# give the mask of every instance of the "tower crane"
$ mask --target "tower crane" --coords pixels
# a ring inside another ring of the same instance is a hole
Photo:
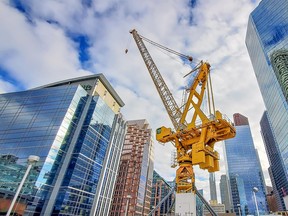
[[[188,96],[186,102],[183,107],[179,107],[176,102],[146,47],[143,41],[150,43],[160,48],[177,55],[189,61],[193,60],[192,56],[187,56],[166,47],[150,40],[141,35],[134,29],[130,31],[134,39],[142,57],[155,86],[174,127],[174,130],[163,126],[156,130],[156,140],[162,143],[170,142],[175,146],[177,153],[177,161],[178,167],[175,180],[176,186],[176,193],[181,194],[190,193],[195,194],[195,187],[194,189],[195,179],[193,166],[198,165],[202,169],[206,169],[210,172],[219,171],[219,153],[213,149],[216,142],[232,138],[236,135],[236,131],[229,119],[218,110],[215,111],[213,94],[210,75],[210,63],[201,61],[198,66],[189,73],[196,73],[194,80],[188,91]],[[209,113],[205,114],[201,107],[205,93],[207,95],[208,103]],[[177,203],[177,195],[176,200]]]

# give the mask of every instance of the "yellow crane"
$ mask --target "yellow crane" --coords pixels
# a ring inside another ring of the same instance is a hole
[[[219,171],[219,153],[213,149],[216,142],[232,138],[236,135],[235,129],[230,121],[219,111],[215,111],[214,104],[213,94],[210,76],[210,63],[201,61],[197,67],[189,73],[196,73],[194,80],[188,91],[188,96],[184,105],[180,108],[176,102],[158,69],[146,47],[143,40],[188,60],[192,61],[192,57],[184,55],[152,41],[139,34],[134,29],[130,31],[137,45],[143,59],[160,96],[174,127],[174,131],[170,128],[163,126],[156,130],[156,140],[162,143],[171,142],[176,147],[177,153],[177,161],[178,167],[175,180],[177,193],[195,193],[194,185],[195,181],[193,166],[198,164],[201,169],[206,169],[210,172]],[[205,93],[207,95],[208,105],[208,114],[205,114],[201,107]]]

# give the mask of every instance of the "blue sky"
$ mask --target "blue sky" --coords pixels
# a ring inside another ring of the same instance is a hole
[[[267,168],[268,164],[263,143],[260,134],[259,122],[264,110],[264,106],[245,45],[245,35],[249,14],[258,5],[259,1],[242,0],[203,0],[199,1],[191,0],[159,0],[155,1],[115,0],[41,0],[1,0],[0,5],[0,93],[23,90],[65,79],[96,73],[103,73],[126,104],[122,111],[126,120],[141,119],[146,118],[153,129],[163,125],[171,126],[169,119],[129,31],[134,28],[141,34],[154,41],[191,56],[198,60],[208,61],[212,66],[212,75],[215,100],[216,107],[231,118],[233,114],[239,112],[249,118],[255,144],[262,159],[262,165],[267,183],[269,184]],[[183,66],[181,60],[175,61],[147,44],[147,46],[152,56],[178,103],[180,103],[182,94],[181,89],[188,81],[182,78],[191,69]],[[155,169],[165,178],[172,179],[175,171],[170,168],[170,153],[174,148],[170,145],[162,146],[155,142]],[[197,183],[198,188],[204,188],[204,194],[208,199],[208,173],[200,170],[195,174],[199,176]],[[225,173],[225,167],[222,159],[220,172],[215,175],[218,183],[221,174]],[[217,145],[218,151],[222,154],[222,144]],[[125,49],[130,50],[125,55]],[[159,154],[163,155],[160,160]]]

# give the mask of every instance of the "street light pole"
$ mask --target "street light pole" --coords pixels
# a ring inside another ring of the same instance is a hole
[[[33,163],[34,163],[38,162],[40,158],[38,156],[30,155],[28,158],[28,166],[24,175],[19,185],[12,201],[8,210],[6,214],[6,216],[10,216],[10,215],[15,204],[20,192],[31,169],[33,165]]]
[[[128,194],[126,197],[127,198],[125,210],[125,216],[129,215],[128,214],[128,210],[129,202],[132,197],[132,196]]]
[[[254,200],[255,202],[256,208],[257,216],[259,216],[258,203],[257,205],[256,192],[258,192],[259,191],[257,187],[253,187]]]
[[[237,204],[238,210],[239,212],[239,216],[241,216],[241,205],[239,204]]]

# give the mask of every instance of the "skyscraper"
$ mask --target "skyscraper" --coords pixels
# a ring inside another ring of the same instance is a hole
[[[167,183],[165,179],[163,179],[154,169],[153,174],[153,178],[152,193],[151,197],[150,210],[153,210],[167,195],[167,198],[155,212],[153,215],[155,216],[159,216],[168,214],[171,208],[175,198],[173,193],[168,196],[169,192],[172,190],[171,186]]]
[[[258,83],[267,110],[267,114],[269,118],[269,126],[273,132],[275,144],[279,150],[280,156],[277,160],[280,166],[284,165],[284,173],[281,179],[282,183],[277,183],[278,179],[274,179],[276,184],[286,185],[288,181],[288,123],[288,67],[288,24],[287,26],[288,15],[287,11],[288,5],[288,1],[284,0],[279,0],[275,1],[269,0],[262,0],[249,17],[246,38],[246,44]],[[283,193],[288,193],[287,188],[283,187],[283,192],[278,191],[283,198]],[[281,172],[278,170],[274,170],[271,166],[273,172]]]
[[[228,179],[226,175],[221,175],[219,186],[220,186],[221,202],[221,203],[225,205],[225,211],[229,211],[230,213],[231,209],[231,202],[229,189],[230,185]]]
[[[3,94],[0,95],[0,116],[1,120],[0,133],[0,164],[1,180],[0,184],[1,202],[11,200],[19,183],[23,176],[23,170],[25,170],[27,157],[32,154],[40,157],[40,161],[34,166],[22,191],[17,202],[23,206],[22,213],[28,215],[106,215],[110,207],[110,203],[118,169],[125,131],[125,123],[119,111],[124,104],[107,80],[102,74],[89,76],[58,82],[27,91]],[[13,178],[13,182],[8,180]]]
[[[234,124],[238,126],[243,125],[249,125],[249,123],[248,118],[238,113],[235,113],[233,116],[234,120]]]
[[[111,216],[118,216],[127,214],[130,215],[148,215],[150,208],[154,162],[153,143],[151,129],[147,121],[144,119],[140,120],[127,121],[127,131],[125,138],[123,149],[120,161],[120,165],[113,197],[110,213]]]
[[[210,198],[211,200],[215,200],[217,203],[217,195],[216,186],[215,173],[209,173],[209,178],[210,194]]]
[[[285,210],[285,206],[283,198],[285,190],[286,191],[288,191],[288,182],[286,181],[285,172],[284,166],[282,162],[280,153],[272,129],[270,125],[269,119],[267,111],[265,111],[262,117],[260,122],[262,138],[264,142],[266,151],[270,165],[269,172],[270,177],[273,188],[273,191],[277,201],[277,205],[279,210]]]
[[[265,190],[265,185],[262,172],[257,153],[255,149],[248,121],[245,126],[242,122],[240,125],[235,124],[236,132],[236,137],[232,139],[225,140],[224,150],[226,163],[227,165],[226,170],[229,177],[232,200],[232,204],[235,212],[238,216],[238,205],[240,204],[242,215],[256,214],[256,210],[253,195],[252,188],[257,187],[259,191],[256,193],[258,204],[260,214],[267,212],[267,204]],[[247,117],[243,116],[243,120]]]

